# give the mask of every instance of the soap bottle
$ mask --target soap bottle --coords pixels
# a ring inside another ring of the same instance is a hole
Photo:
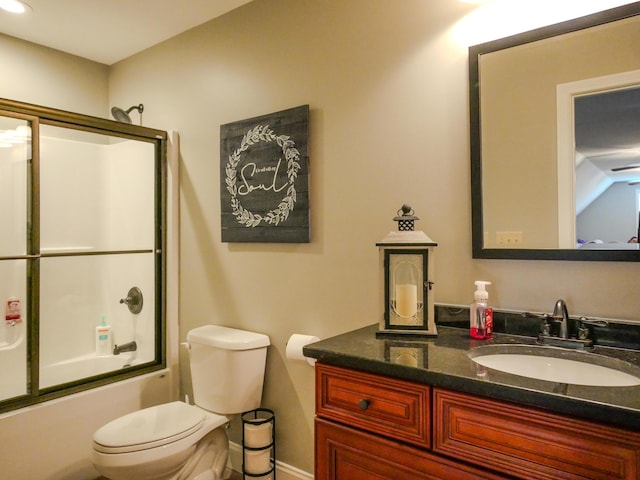
[[[101,356],[112,355],[112,327],[106,323],[104,314],[101,319],[101,324],[96,327],[96,355]]]
[[[486,285],[490,285],[492,282],[484,281],[475,281],[477,288],[474,294],[475,301],[470,305],[470,336],[475,339],[486,339],[491,338],[493,330],[493,315],[492,308],[488,306],[488,293],[486,290]]]

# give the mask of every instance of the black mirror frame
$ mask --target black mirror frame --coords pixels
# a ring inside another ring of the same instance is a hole
[[[470,130],[471,179],[472,225],[472,257],[482,259],[548,260],[597,261],[611,261],[634,262],[640,261],[640,250],[588,250],[566,249],[498,249],[484,248],[482,192],[482,167],[481,146],[479,58],[484,54],[611,22],[640,15],[640,1],[626,5],[515,35],[469,47],[469,84]]]

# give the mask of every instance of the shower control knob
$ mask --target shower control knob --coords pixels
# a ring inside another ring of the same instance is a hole
[[[143,305],[143,298],[142,291],[137,287],[132,287],[128,292],[127,297],[120,299],[119,303],[127,305],[131,313],[137,314],[141,312]]]

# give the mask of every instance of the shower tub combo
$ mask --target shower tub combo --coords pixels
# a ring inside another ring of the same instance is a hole
[[[166,132],[0,99],[0,224],[4,227],[0,240],[0,301],[6,302],[5,322],[0,319],[0,413],[102,385],[123,379],[163,368],[165,361],[163,316],[164,246],[163,228],[165,220],[163,197],[166,193]],[[139,297],[131,298],[131,292],[139,292]]]

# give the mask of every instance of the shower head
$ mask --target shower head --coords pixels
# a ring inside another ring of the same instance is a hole
[[[123,110],[122,108],[115,106],[111,108],[111,113],[114,119],[120,122],[132,124],[132,121],[129,113],[134,110],[137,110],[140,115],[141,116],[144,109],[144,105],[142,104],[132,106],[126,110]],[[140,123],[142,124],[142,118]]]

